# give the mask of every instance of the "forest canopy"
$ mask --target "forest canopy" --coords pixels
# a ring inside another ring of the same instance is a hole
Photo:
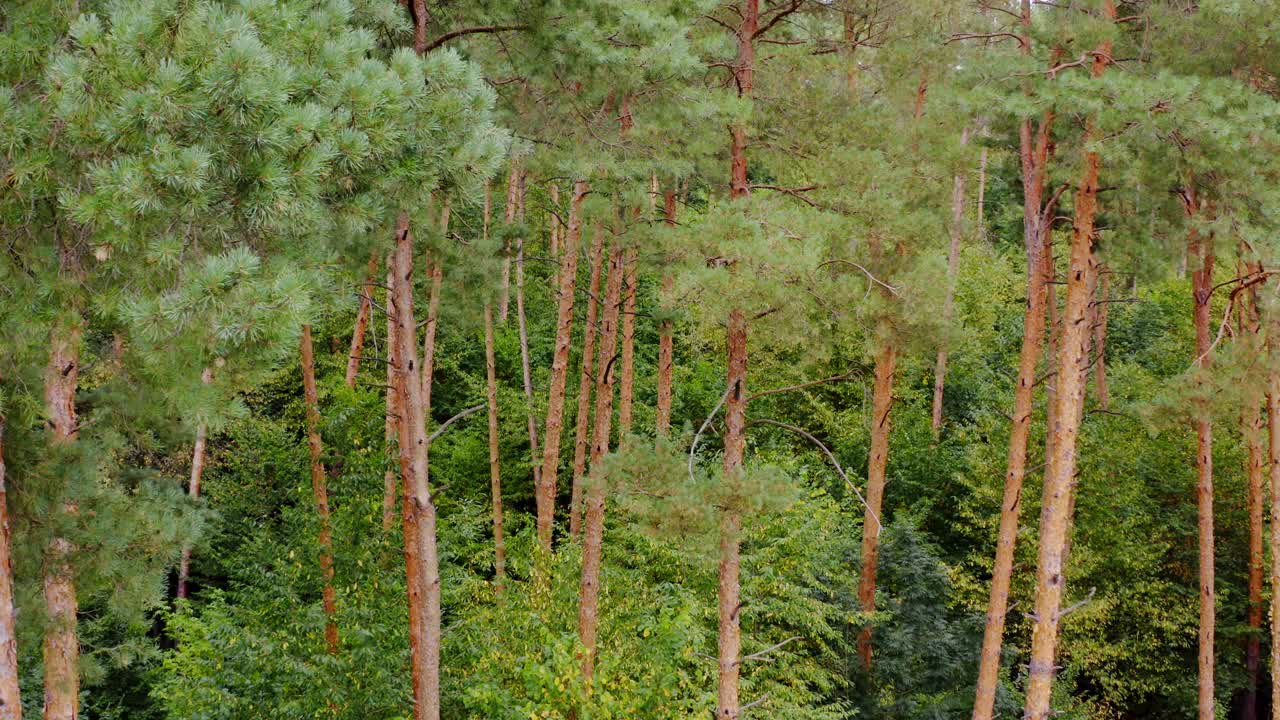
[[[0,13],[0,720],[397,719],[721,720],[1267,718],[1280,709],[1280,175],[1280,2],[1215,0],[7,0]]]

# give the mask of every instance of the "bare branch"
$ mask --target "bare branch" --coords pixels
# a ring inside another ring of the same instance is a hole
[[[439,437],[451,424],[485,408],[485,404],[481,404],[466,409],[453,416],[440,425],[429,437],[427,442],[429,444]]]
[[[831,462],[842,479],[855,494],[869,514],[876,523],[878,529],[883,530],[882,525],[877,514],[872,511],[860,490],[854,485],[830,450],[815,436],[800,427],[778,421],[766,419],[753,419],[747,424],[769,424],[793,431],[810,440],[824,453]]]
[[[838,375],[790,386],[783,387],[759,392],[747,397],[748,402],[765,396],[783,393],[802,389],[821,384],[849,379],[862,374],[856,370],[851,371]]]
[[[793,636],[760,651],[743,657],[738,660],[736,664],[741,665],[747,662],[762,659],[768,654],[779,649],[792,642],[797,640],[804,639],[800,636]]]
[[[820,268],[830,264],[841,263],[852,266],[862,271],[870,280],[886,289],[895,296],[899,296],[898,289],[878,279],[868,270],[860,264],[847,260],[838,258],[823,262],[818,267]]]
[[[690,479],[694,480],[693,468],[696,449],[701,435],[707,428],[724,403],[736,384],[736,382],[727,386],[726,389],[713,409],[692,439],[688,460],[688,471]]]
[[[493,25],[462,28],[447,32],[427,44],[423,52],[429,52],[458,37],[473,34],[490,34],[502,32],[528,29],[529,25],[518,24],[516,25]]]

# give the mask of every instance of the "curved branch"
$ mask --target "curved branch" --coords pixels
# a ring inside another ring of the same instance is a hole
[[[453,416],[440,425],[429,437],[427,442],[429,444],[439,437],[450,425],[458,421],[485,408],[485,404],[480,404],[466,409]]]
[[[747,424],[768,424],[790,430],[805,437],[815,444],[827,457],[831,462],[840,476],[848,486],[856,495],[876,524],[878,530],[884,530],[877,513],[872,511],[860,490],[854,485],[830,450],[815,436],[800,427],[778,421],[766,419],[753,419]]]
[[[529,25],[521,24],[513,25],[493,25],[462,28],[447,32],[428,43],[422,52],[429,52],[458,37],[473,34],[490,34],[502,32],[528,29]]]

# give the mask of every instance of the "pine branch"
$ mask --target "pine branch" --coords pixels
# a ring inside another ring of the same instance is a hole
[[[456,38],[472,34],[491,34],[509,31],[524,30],[530,27],[525,24],[518,24],[514,25],[495,25],[468,27],[447,32],[427,44],[422,54],[429,52]]]

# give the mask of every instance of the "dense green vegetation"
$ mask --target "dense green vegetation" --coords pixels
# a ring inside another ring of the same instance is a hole
[[[1280,262],[1280,60],[1275,1],[718,0],[10,0],[0,17],[0,719],[492,718],[496,719],[753,718],[1244,718],[1269,717],[1280,698],[1280,630],[1265,618],[1279,574],[1280,467],[1280,305],[1272,275]]]

